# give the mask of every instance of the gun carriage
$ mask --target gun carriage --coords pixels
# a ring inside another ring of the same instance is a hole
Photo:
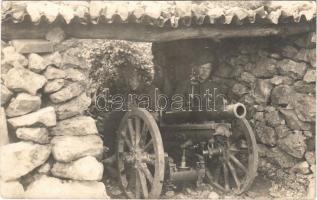
[[[128,198],[158,198],[162,190],[163,184],[192,182],[198,184],[204,182],[208,182],[214,187],[224,192],[240,194],[246,191],[251,185],[256,175],[258,159],[258,155],[255,137],[252,129],[245,117],[247,111],[245,106],[239,102],[234,104],[226,105],[225,110],[213,111],[199,111],[195,110],[185,111],[175,111],[171,110],[160,112],[156,115],[143,108],[136,107],[126,113],[122,119],[117,132],[117,147],[116,151],[118,176],[121,187]]]

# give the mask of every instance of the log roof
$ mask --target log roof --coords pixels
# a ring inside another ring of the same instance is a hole
[[[305,22],[315,20],[316,16],[316,1],[2,1],[2,22],[9,22],[20,23],[29,21],[35,25],[42,24],[51,24],[57,21],[67,24],[74,22],[84,25],[95,24],[136,24],[149,25],[161,28],[166,27],[170,28],[189,27],[220,24],[223,25],[229,24],[233,25],[256,24],[280,24]]]

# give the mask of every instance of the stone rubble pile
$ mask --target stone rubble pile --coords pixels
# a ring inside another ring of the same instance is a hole
[[[0,157],[0,180],[1,196],[7,198],[108,198],[104,184],[101,182],[104,170],[103,165],[100,161],[102,159],[104,147],[103,142],[98,133],[94,119],[83,115],[91,102],[85,91],[88,81],[88,66],[80,55],[80,49],[79,45],[68,46],[68,41],[62,39],[60,34],[55,39],[53,29],[48,35],[48,40],[14,40],[7,43],[2,42],[1,84]]]
[[[241,85],[247,88],[247,93],[240,96],[231,93],[232,97],[244,103],[248,106],[248,116],[254,128],[258,142],[264,152],[261,156],[268,161],[278,165],[286,170],[296,173],[307,174],[312,174],[310,167],[314,168],[316,165],[315,161],[311,161],[311,157],[305,157],[306,153],[315,155],[315,140],[316,94],[315,90],[316,78],[316,49],[315,33],[303,34],[305,35],[294,36],[285,41],[281,39],[276,43],[267,41],[267,44],[259,42],[258,46],[252,48],[240,47],[240,54],[233,57],[230,61],[231,66],[238,66],[238,73],[233,76],[234,80],[233,86]],[[244,61],[248,61],[253,67],[248,68],[238,63]]]

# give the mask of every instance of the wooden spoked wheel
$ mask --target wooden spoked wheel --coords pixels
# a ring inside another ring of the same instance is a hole
[[[156,122],[152,115],[147,110],[140,108],[134,108],[125,114],[120,124],[117,135],[117,165],[119,177],[119,183],[122,189],[128,198],[138,199],[143,198],[158,198],[161,192],[164,178],[165,163],[164,160],[164,152],[162,140],[160,132]]]
[[[254,134],[252,129],[250,125],[246,119],[242,118],[237,120],[232,128],[233,132],[231,136],[215,136],[214,140],[214,148],[220,149],[219,154],[207,158],[206,165],[206,175],[208,180],[210,184],[224,192],[229,193],[240,194],[246,191],[251,185],[257,173],[258,159],[258,155],[257,146]]]

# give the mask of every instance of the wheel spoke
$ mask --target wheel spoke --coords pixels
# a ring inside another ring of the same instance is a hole
[[[230,160],[231,160],[241,169],[247,174],[247,170],[243,164],[233,155],[232,154],[229,156]]]
[[[237,186],[238,190],[240,190],[241,183],[240,182],[240,181],[238,177],[235,169],[230,162],[229,160],[227,163],[227,164],[232,175]]]
[[[144,136],[145,136],[145,133],[146,135],[148,128],[147,130],[147,126],[146,123],[143,123],[141,131],[141,137]]]
[[[135,188],[136,184],[136,177],[137,179],[136,175],[135,170],[133,170],[128,173],[126,174],[129,174],[127,189],[128,190],[132,192],[133,190],[133,185]]]
[[[139,176],[139,172],[137,169],[135,180],[135,197],[136,199],[140,199],[141,195],[140,191],[141,187],[140,189],[141,185]]]
[[[221,170],[220,172],[221,168],[220,165],[217,165],[217,168],[215,170],[215,179],[214,177],[215,182],[217,182],[218,184],[220,174]]]
[[[207,178],[208,178],[211,185],[217,187],[219,190],[224,191],[226,190],[220,185],[216,182],[215,182],[213,177],[209,169],[207,169],[206,172]]]
[[[125,133],[127,132],[121,132],[121,134],[124,140],[130,151],[132,151],[133,147],[131,143],[127,137]]]
[[[143,172],[145,176],[148,180],[152,187],[153,183],[153,177],[150,171],[145,163],[142,163],[140,167],[142,168],[140,168],[142,172]]]
[[[143,150],[146,151],[151,150],[149,149],[153,148],[153,141],[151,137],[151,140],[144,146]]]
[[[128,119],[128,127],[130,135],[130,139],[131,139],[133,147],[135,144],[135,135],[136,135],[133,127],[132,120],[133,119]]]
[[[128,182],[126,178],[122,178],[122,182],[123,186],[127,187],[128,186]]]
[[[135,135],[136,133],[135,137],[136,141],[135,140],[137,146],[138,144],[139,146],[140,138],[140,130],[141,122],[140,118],[136,117],[135,120]]]
[[[124,172],[125,170],[124,163],[123,165],[123,160],[118,160],[119,163],[120,161],[120,165],[118,169],[120,173]]]
[[[142,191],[144,198],[148,198],[148,192],[147,183],[144,175],[139,169],[138,171],[138,175],[140,182]]]
[[[230,148],[229,150],[232,152],[242,154],[249,154],[249,150],[247,149],[236,149]]]
[[[148,129],[146,123],[143,123],[140,134],[140,147],[143,147],[146,140],[146,136]]]
[[[225,163],[224,161],[223,165],[224,179],[225,186],[225,190],[228,191],[229,189],[229,182],[228,169],[226,164]]]

